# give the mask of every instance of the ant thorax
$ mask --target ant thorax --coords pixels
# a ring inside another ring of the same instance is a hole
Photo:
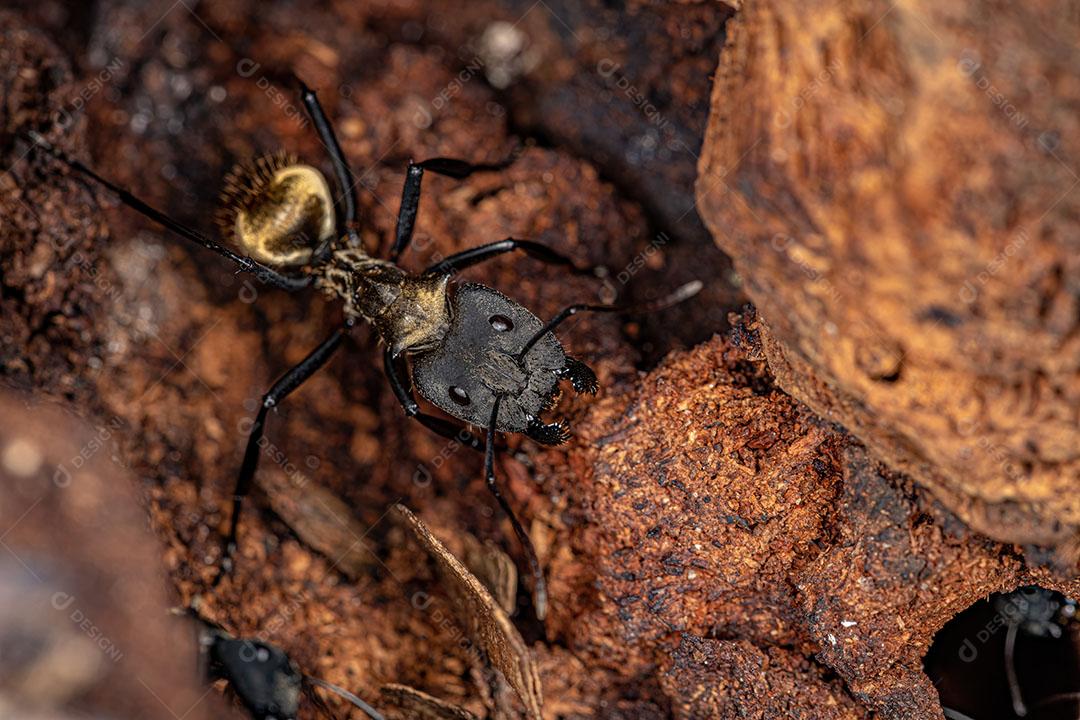
[[[450,275],[413,275],[387,261],[374,258],[358,247],[334,250],[325,265],[318,270],[316,285],[332,296],[342,299],[346,316],[353,320],[363,319],[372,325],[395,356],[429,349],[440,344],[450,326],[450,315],[447,289]]]

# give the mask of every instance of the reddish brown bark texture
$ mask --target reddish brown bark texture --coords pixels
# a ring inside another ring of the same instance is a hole
[[[749,311],[726,320],[741,299],[727,262],[686,213],[708,87],[730,9],[718,4],[634,5],[618,19],[588,2],[579,16],[560,3],[422,8],[417,4],[332,3],[299,13],[286,3],[215,2],[190,13],[182,4],[99,2],[71,21],[46,1],[21,14],[1,15],[4,179],[0,183],[4,382],[63,399],[115,439],[114,453],[136,475],[176,605],[201,599],[203,612],[236,633],[259,635],[284,647],[305,670],[374,698],[388,682],[409,685],[482,716],[521,717],[521,706],[472,649],[428,562],[384,514],[399,500],[412,508],[455,553],[464,529],[519,556],[513,533],[484,489],[478,458],[407,422],[380,375],[375,344],[366,331],[272,417],[260,486],[276,488],[273,503],[258,491],[244,514],[238,570],[217,590],[208,583],[253,404],[275,375],[298,360],[336,325],[339,311],[316,295],[266,291],[124,211],[108,210],[103,196],[26,149],[11,133],[30,126],[189,223],[208,229],[220,179],[234,159],[285,147],[328,170],[321,148],[276,73],[293,67],[320,92],[362,184],[363,235],[373,249],[391,235],[406,159],[444,154],[491,161],[507,154],[525,131],[540,139],[508,170],[458,183],[431,177],[421,207],[419,247],[405,256],[407,266],[506,235],[539,239],[585,263],[607,263],[623,298],[698,276],[711,285],[701,302],[643,323],[583,317],[563,333],[565,344],[597,369],[603,388],[598,398],[566,398],[559,407],[577,434],[568,446],[546,450],[514,437],[498,469],[537,546],[551,586],[551,614],[542,628],[522,602],[515,619],[538,664],[547,718],[941,718],[935,691],[920,666],[936,630],[977,598],[1031,581],[1074,592],[1066,574],[1029,567],[1018,549],[973,533],[954,514],[975,521],[977,488],[1006,487],[976,447],[963,488],[949,486],[946,457],[920,422],[935,412],[948,421],[955,407],[936,394],[944,377],[963,395],[962,368],[1029,368],[1044,358],[1043,381],[1064,376],[1071,356],[1053,328],[965,318],[918,331],[922,308],[898,308],[905,292],[946,309],[939,249],[928,239],[909,252],[899,242],[922,236],[899,227],[1025,223],[1058,172],[1050,163],[1007,213],[968,187],[969,210],[948,215],[928,180],[888,187],[890,162],[930,172],[946,132],[910,94],[901,97],[925,134],[879,143],[866,133],[909,127],[883,110],[854,123],[824,123],[847,108],[830,85],[861,62],[886,63],[857,82],[909,76],[904,93],[940,93],[928,68],[892,72],[908,46],[933,47],[933,34],[902,10],[855,22],[872,45],[864,52],[851,36],[856,10],[799,12],[773,4],[748,6],[716,89],[700,201],[769,325]],[[543,317],[604,289],[521,258],[507,258],[468,275],[509,292]],[[516,22],[541,58],[502,94],[467,70],[477,39],[495,19]],[[347,563],[311,548],[284,522],[315,495],[314,487],[343,499],[352,516],[318,541],[330,548],[350,537]],[[817,213],[850,209],[819,235],[780,221],[807,216],[782,204],[816,188]],[[905,339],[898,371],[891,348],[852,334],[855,312],[878,313],[877,302],[897,319],[868,318],[878,337]],[[968,91],[947,97],[989,123],[970,128],[989,157],[996,122]],[[1006,291],[993,285],[1037,272],[1016,262],[981,285],[969,314]],[[1022,492],[1044,492],[1029,519],[1069,505],[1057,476]],[[954,230],[951,250],[966,269],[1005,235],[982,235],[968,248]],[[595,129],[611,112],[617,135],[668,153],[608,152],[624,146]],[[1012,165],[971,156],[988,186],[1017,177]],[[659,133],[625,85],[651,97],[668,97]],[[1026,242],[1042,263],[1066,240],[1031,228]],[[847,52],[812,58],[814,32],[848,37]],[[1012,447],[1002,425],[971,425],[970,437]],[[1067,434],[1050,421],[1035,455],[1046,460]],[[872,224],[891,244],[837,242]],[[833,369],[831,349],[869,372],[862,380]],[[1028,427],[1065,401],[1004,418]],[[1063,230],[1071,200],[1066,195],[1044,218]],[[774,121],[777,98],[797,98],[790,123]],[[801,174],[780,187],[772,163],[791,162]],[[835,61],[838,68],[811,93],[794,92]],[[1051,293],[1044,324],[1060,321],[1062,290]],[[970,42],[987,64],[986,30],[972,25]],[[993,360],[1006,338],[1034,350]],[[880,460],[897,464],[936,491],[930,495]],[[558,99],[571,90],[584,104],[575,118]],[[995,419],[1010,394],[984,392]],[[822,194],[849,186],[850,176],[865,178],[827,206]],[[778,59],[766,52],[775,41],[798,51]],[[779,131],[801,133],[793,147],[772,140]],[[78,107],[71,122],[50,126],[58,111]],[[758,84],[803,81],[768,95]],[[596,70],[607,58],[626,82]],[[861,278],[861,300],[851,303],[850,279]],[[865,174],[830,164],[857,158]],[[647,374],[636,367],[676,349]],[[833,423],[847,421],[871,450]],[[618,272],[643,263],[624,287]],[[1058,114],[1039,126],[1067,128]],[[1039,533],[1010,540],[1059,540]]]
[[[5,716],[39,720],[83,716],[156,717],[169,714],[167,708],[194,720],[231,715],[219,697],[206,697],[195,676],[197,654],[194,631],[184,620],[167,615],[168,593],[160,563],[160,549],[146,526],[145,514],[135,501],[134,482],[109,454],[109,429],[91,429],[54,405],[34,404],[22,394],[0,396],[0,523],[0,646],[0,710]]]
[[[766,349],[781,386],[825,416],[849,428],[889,464],[914,476],[974,528],[1003,541],[1056,548],[1063,572],[1075,572],[1080,521],[1080,303],[1077,240],[1077,114],[1080,92],[1072,79],[1080,53],[1073,41],[1080,20],[1073,2],[1042,2],[988,7],[974,2],[918,2],[899,6],[886,2],[801,3],[773,0],[748,4],[732,27],[720,68],[697,189],[703,216],[740,271],[768,329]]]

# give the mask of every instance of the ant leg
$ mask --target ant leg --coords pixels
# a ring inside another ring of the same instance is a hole
[[[480,451],[484,448],[482,442],[462,425],[448,421],[442,418],[421,412],[420,407],[406,383],[402,378],[398,365],[391,351],[388,347],[384,354],[385,371],[395,395],[405,412],[406,416],[415,419],[432,431],[446,438],[457,441],[475,450]]]
[[[573,260],[545,245],[533,241],[508,238],[506,239],[472,248],[456,253],[425,269],[424,274],[452,274],[469,267],[514,250],[521,250],[531,257],[544,263],[568,267],[572,273],[580,275],[596,275],[594,267],[583,268],[576,265]]]
[[[390,252],[390,259],[396,263],[404,250],[412,239],[421,191],[422,178],[425,170],[456,179],[464,179],[476,172],[501,170],[512,164],[516,160],[517,152],[509,158],[498,163],[484,164],[475,164],[452,158],[433,158],[417,163],[410,162],[407,170],[397,222],[394,243]]]
[[[293,277],[283,275],[269,267],[234,252],[166,215],[117,185],[105,179],[79,161],[72,158],[61,150],[55,147],[36,132],[29,132],[29,139],[34,145],[41,148],[71,169],[92,181],[106,188],[118,197],[122,203],[169,230],[200,246],[215,252],[236,263],[240,271],[253,273],[260,280],[270,285],[289,290],[296,290],[310,285],[313,279],[309,276]]]
[[[264,395],[249,436],[239,475],[235,485],[229,528],[226,539],[221,568],[213,583],[215,586],[231,571],[236,550],[238,526],[243,502],[248,493],[258,465],[267,414],[270,409],[275,407],[293,391],[317,372],[330,358],[338,348],[353,323],[349,321],[334,332],[297,365],[280,377]]]
[[[355,236],[356,206],[356,185],[349,167],[332,127],[323,110],[315,92],[300,79],[294,76],[295,80],[299,87],[301,98],[321,140],[329,154],[342,197],[344,208],[339,208],[346,228],[351,238]]]
[[[486,484],[510,520],[516,534],[525,554],[534,583],[533,600],[537,618],[542,621],[546,617],[547,601],[546,581],[532,542],[513,510],[498,488],[494,468],[495,444],[495,431],[502,395],[498,395],[495,400],[489,425],[487,429],[487,438],[484,467]]]

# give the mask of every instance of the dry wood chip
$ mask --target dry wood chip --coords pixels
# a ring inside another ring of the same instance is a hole
[[[292,479],[282,472],[263,472],[256,476],[256,482],[266,494],[274,511],[300,538],[309,547],[313,548],[332,561],[335,568],[352,580],[367,572],[377,561],[365,543],[356,541],[368,531],[353,515],[349,507],[334,494],[303,476],[296,476]],[[296,482],[295,478],[303,478],[304,482]]]
[[[530,717],[539,720],[541,716],[542,697],[539,676],[527,646],[507,615],[484,585],[455,557],[443,545],[413,513],[399,503],[394,510],[402,522],[436,561],[440,577],[472,639],[487,655],[494,667],[502,673],[521,699]]]
[[[380,690],[381,700],[380,704],[389,718],[399,718],[411,720],[478,720],[471,712],[405,685],[395,684],[386,684]]]
[[[517,586],[518,582],[517,569],[512,559],[491,541],[481,541],[470,533],[465,532],[461,534],[464,541],[463,561],[468,568],[484,585],[492,594],[501,608],[509,614],[513,613],[516,607]]]

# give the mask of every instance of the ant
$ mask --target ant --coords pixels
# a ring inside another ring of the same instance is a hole
[[[499,489],[494,470],[495,432],[522,433],[542,445],[559,445],[570,438],[566,422],[545,423],[539,417],[557,401],[560,380],[567,380],[577,393],[595,394],[599,385],[592,369],[566,353],[552,332],[569,317],[581,312],[652,312],[692,298],[703,286],[699,281],[689,282],[661,300],[633,307],[582,303],[568,306],[547,323],[501,293],[480,284],[464,283],[452,288],[449,281],[456,272],[514,250],[579,274],[595,274],[595,269],[578,267],[571,259],[536,241],[509,238],[458,252],[416,274],[396,264],[412,237],[425,171],[460,180],[477,172],[503,169],[513,161],[482,165],[443,156],[408,164],[393,243],[387,259],[366,253],[357,232],[355,183],[334,132],[314,92],[294,76],[304,106],[330,159],[340,194],[335,200],[321,171],[281,153],[238,165],[228,176],[218,223],[236,251],[174,220],[61,151],[35,132],[28,133],[30,141],[76,172],[114,193],[123,204],[192,242],[218,254],[269,285],[292,292],[312,286],[344,304],[344,322],[264,394],[247,443],[235,489],[230,524],[215,585],[231,571],[242,504],[257,469],[267,413],[325,365],[360,319],[371,324],[384,345],[384,371],[404,413],[438,434],[484,453],[485,482],[510,520],[524,552],[533,581],[534,607],[539,620],[546,616],[547,593],[544,575],[529,537]],[[486,443],[460,424],[421,411],[412,384],[423,398],[459,421],[486,430]]]
[[[301,693],[307,691],[310,698],[324,710],[329,711],[313,691],[312,686],[321,687],[337,694],[365,712],[373,720],[385,720],[381,714],[356,695],[329,682],[303,674],[282,649],[260,640],[235,638],[219,626],[202,618],[193,610],[186,613],[196,619],[200,674],[209,683],[225,679],[254,720],[296,720]]]

